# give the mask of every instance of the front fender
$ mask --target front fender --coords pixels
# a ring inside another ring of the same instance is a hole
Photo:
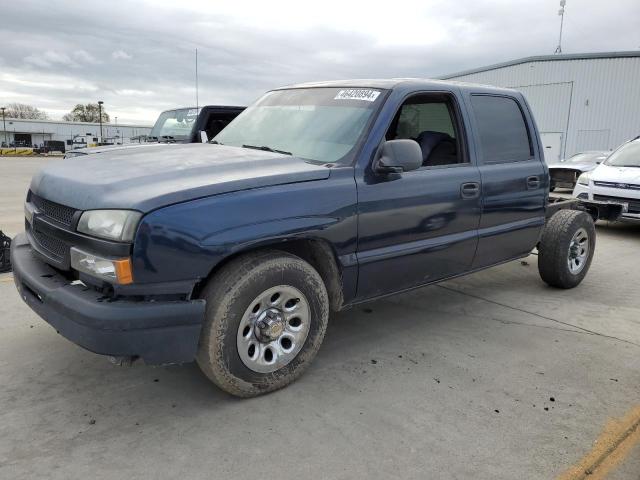
[[[296,238],[313,238],[325,240],[331,244],[339,257],[355,253],[357,240],[356,189],[351,166],[332,170],[329,179],[253,189],[209,197],[164,207],[143,217],[135,238],[132,258],[135,283],[154,283],[190,280],[195,282],[206,277],[218,263],[237,252]]]

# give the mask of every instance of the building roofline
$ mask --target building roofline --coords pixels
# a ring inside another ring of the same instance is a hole
[[[79,125],[98,126],[101,124],[98,122],[69,122],[62,120],[40,119],[36,119],[14,118],[8,116],[5,118],[6,122],[22,122],[45,123],[53,124],[74,125]],[[115,124],[116,123],[102,122],[103,127],[107,126],[114,127],[151,128],[154,126],[152,125],[128,124],[121,123]]]
[[[576,60],[599,59],[617,58],[640,57],[640,50],[638,51],[597,52],[593,53],[559,54],[532,56],[476,68],[436,77],[444,80],[466,75],[478,73],[516,65],[533,62],[559,61]]]

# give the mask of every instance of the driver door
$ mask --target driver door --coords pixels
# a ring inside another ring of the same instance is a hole
[[[418,139],[423,152],[423,166],[417,170],[406,172],[396,178],[377,175],[369,169],[357,180],[359,209],[358,220],[358,251],[359,275],[357,291],[358,299],[370,298],[418,286],[470,270],[478,242],[478,227],[481,209],[481,184],[479,169],[471,160],[466,147],[466,137],[455,95],[448,93],[430,93],[412,96],[404,102],[389,128],[385,139],[408,138]]]

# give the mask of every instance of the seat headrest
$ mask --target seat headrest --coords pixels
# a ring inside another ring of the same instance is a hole
[[[452,141],[452,137],[445,133],[441,132],[427,131],[422,131],[416,139],[417,143],[419,144],[422,151],[423,163],[425,162],[433,150],[437,145],[443,141],[447,140]]]

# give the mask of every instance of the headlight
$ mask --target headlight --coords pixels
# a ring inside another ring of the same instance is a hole
[[[113,259],[101,257],[81,250],[73,246],[70,250],[70,259],[71,267],[80,272],[82,272],[94,277],[99,278],[111,283],[128,284],[133,282],[131,263],[130,258],[118,259]]]
[[[580,175],[577,181],[577,183],[581,185],[588,186],[589,184],[590,178],[591,176],[589,172],[587,172]]]
[[[131,242],[133,238],[137,225],[142,215],[140,212],[129,210],[90,210],[83,213],[79,221],[77,228],[78,231],[94,236],[111,240]]]

